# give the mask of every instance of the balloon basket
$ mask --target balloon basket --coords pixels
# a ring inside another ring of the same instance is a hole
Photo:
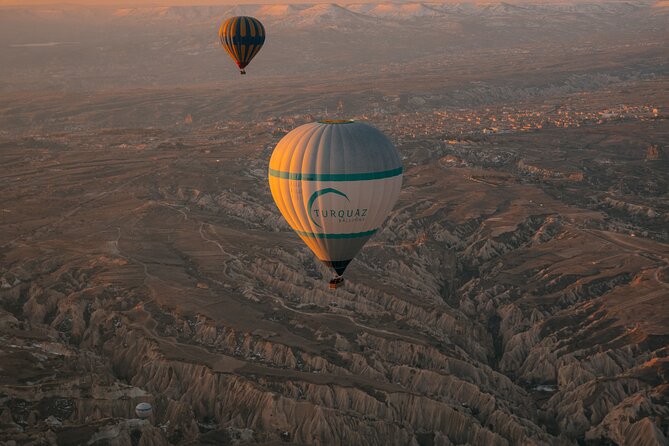
[[[329,288],[332,289],[336,289],[343,285],[344,281],[343,277],[337,277],[329,281]]]
[[[240,74],[243,75],[247,74],[246,73],[246,71],[242,69],[241,71],[240,69]]]

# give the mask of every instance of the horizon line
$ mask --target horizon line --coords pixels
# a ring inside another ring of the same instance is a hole
[[[107,7],[115,7],[134,8],[143,7],[220,6],[262,5],[285,4],[370,4],[375,3],[412,4],[416,3],[435,4],[477,4],[482,5],[505,4],[567,4],[590,3],[594,4],[611,3],[627,3],[631,0],[503,0],[429,0],[425,1],[417,0],[372,0],[368,1],[360,0],[350,0],[342,2],[323,0],[306,1],[302,0],[280,0],[276,1],[238,0],[227,2],[223,0],[155,0],[130,2],[122,0],[71,0],[67,1],[57,0],[27,0],[17,4],[15,0],[0,0],[0,7],[24,7],[66,6]],[[649,4],[656,3],[663,3],[663,0],[632,0],[632,2]]]

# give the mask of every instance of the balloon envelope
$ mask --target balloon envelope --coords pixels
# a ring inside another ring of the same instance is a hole
[[[227,19],[221,26],[219,30],[219,37],[222,45],[244,74],[244,69],[260,50],[264,43],[265,39],[265,29],[261,22],[253,17],[239,16]]]
[[[341,275],[362,246],[377,232],[396,202],[401,188],[403,170],[400,158],[394,146],[380,131],[364,123],[345,120],[325,120],[304,125],[292,130],[277,145],[271,157],[269,168],[269,180],[271,192],[279,209],[289,224],[321,261]]]
[[[151,417],[152,411],[152,407],[150,403],[142,402],[137,405],[135,409],[135,412],[138,417],[142,419]]]

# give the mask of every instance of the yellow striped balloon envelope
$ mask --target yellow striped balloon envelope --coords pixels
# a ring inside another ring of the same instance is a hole
[[[260,21],[252,17],[241,16],[232,17],[223,22],[219,30],[219,37],[222,45],[240,69],[241,74],[246,74],[245,68],[256,55],[263,46],[265,39],[265,31],[264,27]]]
[[[385,135],[373,127],[363,123],[346,120],[325,120],[300,126],[289,133],[278,143],[271,157],[268,174],[271,193],[280,211],[289,224],[321,261],[341,276],[353,258],[368,240],[378,231],[397,201],[401,189],[403,168],[397,150]]]

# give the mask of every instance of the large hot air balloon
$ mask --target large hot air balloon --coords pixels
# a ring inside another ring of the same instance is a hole
[[[241,74],[246,74],[245,68],[260,50],[264,43],[265,39],[265,30],[261,22],[253,17],[242,16],[238,16],[227,19],[221,26],[219,30],[219,37],[222,45],[239,68]]]
[[[280,211],[289,224],[321,261],[336,272],[337,277],[329,283],[335,289],[343,280],[341,276],[353,258],[368,240],[377,232],[398,199],[402,181],[402,164],[396,149],[386,136],[373,127],[363,123],[346,120],[325,120],[300,126],[283,137],[274,150],[269,165],[269,180],[271,192]]]

